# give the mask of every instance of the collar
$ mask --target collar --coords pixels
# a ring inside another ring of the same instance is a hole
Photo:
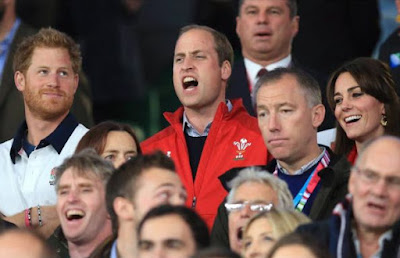
[[[208,136],[208,134],[210,130],[212,122],[208,123],[203,133],[201,134],[197,131],[189,121],[186,115],[186,112],[184,112],[183,114],[182,127],[183,125],[182,130],[187,133],[188,136],[193,137],[199,137]],[[229,112],[232,110],[233,106],[230,100],[226,99],[225,101]]]
[[[289,67],[289,66],[292,61],[292,58],[290,53],[288,56],[282,59],[277,62],[270,64],[265,67],[262,66],[246,58],[244,58],[244,62],[248,77],[250,80],[252,85],[255,85],[257,81],[257,75],[260,69],[264,68],[268,71],[271,71],[277,68],[282,67]]]
[[[384,233],[379,237],[378,242],[379,247],[377,251],[370,257],[374,258],[378,258],[381,257],[384,246],[384,242],[386,241],[390,241],[391,240],[393,235],[393,231],[390,229]],[[354,226],[352,226],[352,239],[354,243],[356,252],[357,253],[357,257],[362,257],[360,247],[360,241],[358,238],[357,233]]]
[[[78,123],[73,115],[70,112],[53,132],[44,139],[42,139],[36,148],[37,149],[45,147],[48,145],[52,145],[55,150],[60,154],[64,146],[71,135],[75,129],[78,125]],[[27,126],[26,121],[24,121],[18,130],[14,138],[10,151],[10,156],[13,163],[15,164],[15,160],[17,155],[19,155],[22,148],[23,140],[25,138],[25,134],[28,129]]]
[[[110,254],[110,258],[118,258],[117,245],[117,238],[113,243],[112,245]]]
[[[8,49],[8,47],[11,43],[18,28],[21,22],[22,21],[18,18],[17,17],[11,29],[7,35],[5,36],[4,40],[0,42],[0,46],[1,46],[0,52],[2,52],[7,49]]]
[[[317,157],[305,165],[303,166],[298,170],[293,173],[293,175],[300,175],[307,171],[318,163],[326,153],[326,149],[325,147],[321,147],[322,151]],[[277,168],[283,173],[287,175],[291,175],[288,171],[281,166],[278,160],[277,161]]]

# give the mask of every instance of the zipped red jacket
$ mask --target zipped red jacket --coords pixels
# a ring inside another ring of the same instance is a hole
[[[243,167],[255,165],[266,165],[268,157],[267,150],[257,124],[257,119],[248,114],[243,105],[241,99],[231,101],[233,106],[232,110],[228,111],[227,105],[221,102],[216,113],[214,118],[202,152],[196,175],[195,182],[193,182],[188,152],[182,124],[183,113],[184,109],[181,107],[173,113],[165,112],[164,116],[171,125],[141,143],[142,153],[149,153],[158,149],[162,151],[172,158],[174,162],[178,173],[187,191],[188,197],[186,205],[195,208],[211,229],[216,215],[218,206],[223,200],[227,194],[218,178],[228,170],[235,167]]]

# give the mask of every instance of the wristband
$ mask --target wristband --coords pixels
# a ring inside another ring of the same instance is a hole
[[[25,224],[26,228],[30,228],[29,229],[32,227],[31,218],[31,208],[27,209],[25,211]]]
[[[38,223],[40,227],[43,225],[42,222],[41,212],[40,205],[37,206],[38,219]]]

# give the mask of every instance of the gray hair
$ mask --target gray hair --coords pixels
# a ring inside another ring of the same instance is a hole
[[[322,103],[321,91],[318,83],[311,75],[300,69],[292,67],[288,68],[278,68],[268,72],[259,79],[255,85],[254,90],[252,97],[253,103],[257,106],[256,100],[258,92],[262,86],[266,86],[271,83],[275,82],[281,79],[286,75],[293,76],[297,81],[299,86],[303,92],[307,102],[310,108]]]
[[[94,176],[102,180],[105,186],[112,174],[114,170],[112,163],[107,161],[102,158],[96,153],[94,149],[88,148],[64,160],[64,161],[60,166],[56,168],[56,172],[55,179],[56,190],[58,190],[59,186],[60,179],[66,170],[70,168],[75,168],[77,175],[84,177],[90,177]]]
[[[256,167],[249,167],[241,170],[237,176],[230,182],[231,189],[227,197],[227,203],[232,203],[237,190],[242,184],[250,182],[256,182],[264,184],[272,188],[278,197],[278,208],[285,209],[293,210],[293,198],[286,182],[271,174],[267,171]]]

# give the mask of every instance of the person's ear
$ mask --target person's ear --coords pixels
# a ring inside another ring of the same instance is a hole
[[[14,81],[16,86],[18,90],[18,91],[23,92],[25,89],[26,79],[25,81],[25,76],[22,72],[18,71],[16,71],[14,75]]]
[[[317,129],[322,123],[324,121],[325,115],[325,108],[323,104],[319,104],[313,107],[312,108],[312,126]]]
[[[128,199],[121,197],[116,197],[113,202],[113,208],[115,213],[119,219],[124,220],[132,220],[134,216],[134,209],[133,205]]]

